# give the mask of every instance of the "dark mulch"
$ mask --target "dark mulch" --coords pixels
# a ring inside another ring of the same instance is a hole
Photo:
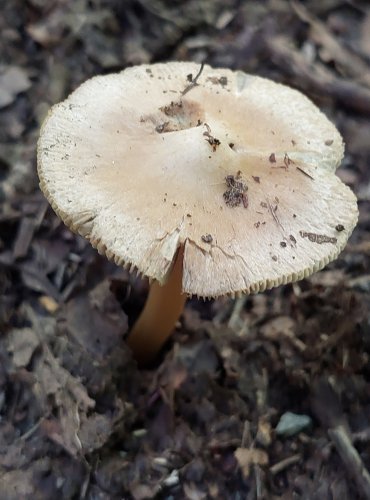
[[[367,1],[311,0],[306,2],[214,0],[165,1],[161,0],[0,0],[0,440],[0,499],[174,499],[341,499],[369,498],[370,443],[370,216],[370,7]],[[71,234],[58,220],[39,191],[35,171],[35,150],[39,127],[50,105],[60,100],[89,76],[120,70],[128,65],[172,59],[202,61],[267,76],[302,90],[311,97],[338,126],[348,147],[339,175],[359,196],[360,220],[348,246],[337,261],[310,279],[245,299],[205,302],[190,301],[177,331],[157,365],[150,370],[138,370],[123,340],[129,324],[143,305],[147,285],[98,256],[84,240]],[[290,432],[280,428],[291,411],[298,427]]]

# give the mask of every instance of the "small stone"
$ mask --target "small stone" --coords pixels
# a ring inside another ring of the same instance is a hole
[[[287,412],[282,415],[276,428],[277,435],[284,437],[290,437],[295,435],[309,428],[312,424],[312,419],[308,415],[304,415],[296,414],[291,412]]]
[[[272,163],[276,163],[276,158],[275,153],[271,153],[269,157],[269,161]]]

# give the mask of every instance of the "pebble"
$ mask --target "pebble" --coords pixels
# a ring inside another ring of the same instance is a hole
[[[291,412],[287,412],[282,415],[276,428],[276,432],[278,436],[286,437],[290,437],[295,435],[309,428],[312,424],[312,420],[310,416],[302,414],[296,414]]]

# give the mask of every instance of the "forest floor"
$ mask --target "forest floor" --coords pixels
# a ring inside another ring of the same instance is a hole
[[[176,0],[0,0],[0,500],[108,499],[274,499],[339,500],[370,499],[370,260],[370,6],[367,1],[325,0],[296,1]],[[124,341],[125,334],[144,303],[147,285],[99,256],[83,239],[74,235],[58,220],[39,190],[36,172],[36,144],[40,126],[49,108],[90,76],[122,70],[129,65],[168,60],[191,60],[258,74],[295,87],[307,94],[340,129],[346,144],[346,154],[338,174],[355,192],[359,198],[360,220],[343,254],[326,269],[298,283],[235,301],[228,299],[204,302],[190,300],[175,334],[154,368],[139,371]]]

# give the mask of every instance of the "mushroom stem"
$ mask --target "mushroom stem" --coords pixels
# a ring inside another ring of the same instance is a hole
[[[182,293],[182,275],[183,251],[181,248],[177,256],[167,282],[162,287],[158,282],[154,282],[150,288],[146,304],[138,319],[132,329],[128,339],[128,344],[133,352],[135,358],[140,365],[144,365],[150,362],[156,355],[172,332],[175,325],[183,310],[187,295]]]

